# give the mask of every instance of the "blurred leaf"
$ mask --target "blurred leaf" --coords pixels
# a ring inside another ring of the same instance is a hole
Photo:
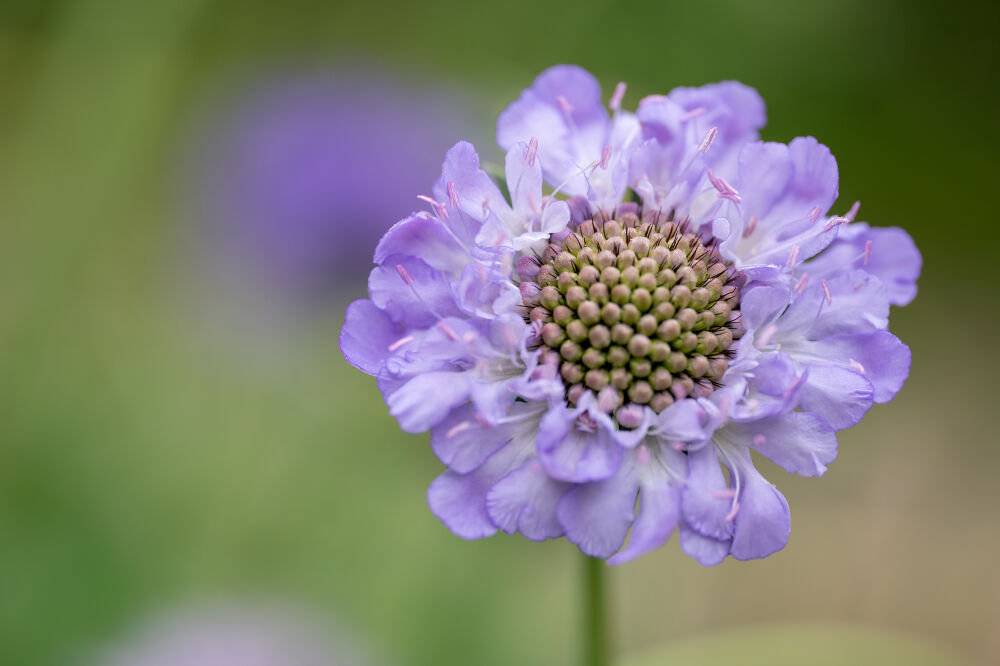
[[[623,661],[621,666],[731,666],[736,663],[742,666],[894,666],[967,666],[970,662],[942,647],[914,637],[865,627],[834,625],[783,624],[779,625],[763,625],[695,636]]]

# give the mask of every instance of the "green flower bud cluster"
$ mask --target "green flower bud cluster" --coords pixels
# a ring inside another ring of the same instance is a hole
[[[726,371],[733,343],[742,333],[739,321],[739,275],[721,258],[713,241],[705,243],[683,223],[672,222],[645,223],[632,213],[604,222],[584,221],[558,242],[552,241],[540,256],[537,276],[521,289],[528,319],[539,331],[539,344],[558,354],[559,371],[567,387],[567,399],[573,404],[588,390],[596,392],[601,409],[613,413],[633,405],[648,405],[657,413],[689,395],[708,396]]]

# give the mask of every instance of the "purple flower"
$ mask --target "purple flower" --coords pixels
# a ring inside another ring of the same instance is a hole
[[[391,412],[409,433],[430,430],[432,449],[448,468],[427,491],[431,510],[454,533],[471,540],[503,531],[536,540],[564,536],[589,555],[620,564],[659,547],[676,531],[683,551],[705,565],[769,556],[786,545],[790,528],[788,503],[755,468],[754,457],[763,456],[792,473],[818,477],[837,455],[836,431],[856,424],[873,404],[891,401],[909,374],[910,350],[887,330],[889,305],[912,301],[921,258],[905,231],[853,224],[856,207],[843,217],[829,214],[839,186],[837,165],[829,150],[810,137],[786,144],[758,142],[765,107],[754,90],[732,81],[645,98],[634,114],[621,109],[624,85],[619,83],[606,110],[596,80],[578,67],[556,66],[545,72],[499,116],[497,138],[505,150],[508,199],[484,172],[470,143],[458,143],[449,151],[425,212],[416,212],[395,225],[376,247],[369,299],[351,304],[341,336],[342,351],[352,364],[377,378]]]
[[[373,663],[364,657],[337,632],[332,634],[329,626],[321,626],[315,620],[296,610],[238,605],[221,605],[212,607],[184,609],[157,615],[148,619],[134,634],[103,650],[93,659],[86,662],[100,666],[316,666],[357,665]]]
[[[387,72],[367,67],[359,71],[340,70],[272,74],[226,104],[200,134],[193,158],[194,212],[210,250],[208,261],[234,284],[244,283],[244,290],[255,299],[271,297],[275,302],[306,301],[327,297],[343,283],[363,280],[370,266],[365,252],[356,252],[357,247],[372,247],[392,223],[410,210],[415,196],[438,171],[441,153],[468,129],[452,98],[440,90],[421,90]]]

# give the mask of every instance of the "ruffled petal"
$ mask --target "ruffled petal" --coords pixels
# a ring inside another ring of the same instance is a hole
[[[778,352],[759,361],[753,371],[752,387],[760,393],[770,396],[779,396],[785,393],[789,387],[796,383],[801,378],[801,372],[789,355],[782,352]]]
[[[418,256],[431,267],[456,276],[471,260],[470,251],[456,237],[442,221],[425,213],[417,213],[395,224],[381,239],[374,253],[374,263],[381,264],[393,255],[403,255]]]
[[[498,423],[509,411],[517,396],[515,383],[511,380],[476,374],[477,378],[470,382],[470,395],[475,406],[482,419],[491,424]]]
[[[449,214],[446,223],[460,239],[469,244],[473,243],[490,211],[496,211],[501,214],[511,211],[500,190],[487,174],[480,169],[478,156],[473,145],[465,141],[460,141],[449,150],[442,168],[442,174],[433,190],[437,201],[448,206]]]
[[[910,235],[901,228],[872,228],[864,223],[854,223],[841,228],[837,239],[820,255],[807,263],[805,270],[816,279],[827,278],[842,272],[848,267],[864,270],[876,276],[884,284],[890,304],[902,306],[911,303],[917,292],[916,281],[920,274],[922,265],[922,257]]]
[[[755,215],[759,221],[765,219],[785,192],[793,173],[793,165],[789,155],[789,145],[773,142],[753,142],[743,147],[739,157],[739,171],[738,186],[742,203],[743,218],[748,220]],[[803,218],[810,208],[809,207],[799,213]]]
[[[454,409],[441,421],[432,428],[430,439],[432,449],[441,462],[457,473],[468,473],[479,467],[488,457],[513,439],[517,432],[517,423],[509,423],[491,426],[479,419],[476,406],[471,402]]]
[[[668,447],[660,448],[658,456],[653,456],[645,445],[641,445],[634,453],[634,462],[639,483],[639,511],[626,547],[608,561],[613,565],[623,564],[660,547],[667,542],[677,527],[680,517],[680,483],[674,481],[667,467],[682,470],[684,466],[683,454]]]
[[[668,95],[669,99],[681,107],[688,116],[692,131],[701,139],[713,126],[718,131],[706,155],[709,163],[717,173],[728,179],[736,177],[736,160],[740,149],[744,144],[758,139],[758,130],[766,124],[765,104],[755,89],[735,81],[724,81],[695,88],[683,87],[672,90]]]
[[[787,471],[804,476],[820,476],[826,471],[826,465],[834,460],[837,454],[837,441],[834,431],[825,419],[809,412],[794,412],[750,423],[732,423],[715,435],[724,441],[743,447],[751,447]]]
[[[557,65],[542,72],[526,90],[499,115],[497,126],[497,142],[506,151],[519,142],[528,142],[535,137],[538,142],[538,152],[546,180],[554,187],[562,185],[562,192],[573,195],[585,195],[589,188],[583,173],[584,167],[600,159],[609,131],[609,116],[602,103],[600,87],[596,79],[582,68],[566,65]]]
[[[758,421],[787,413],[798,405],[803,387],[813,366],[804,366],[795,362],[790,355],[783,352],[772,352],[762,356],[752,370],[752,377],[747,383],[747,390],[741,395],[734,399],[730,415],[731,420],[743,422]]]
[[[814,282],[792,303],[782,320],[782,329],[789,320],[811,321],[804,335],[810,339],[818,339],[837,334],[866,333],[886,329],[888,324],[889,304],[886,292],[880,280],[864,271],[856,270],[833,277],[828,280]]]
[[[493,523],[500,529],[509,534],[519,532],[528,539],[536,541],[563,536],[563,531],[556,514],[558,502],[573,485],[550,478],[536,459],[531,459],[502,478],[489,492],[486,499],[487,511]]]
[[[694,559],[704,566],[715,566],[723,562],[730,553],[731,545],[731,539],[722,541],[705,536],[683,524],[679,528],[679,541],[682,552],[686,555]]]
[[[395,324],[387,314],[380,310],[369,300],[356,300],[349,305],[346,312],[346,319],[339,338],[341,351],[348,362],[363,372],[373,375],[378,373],[385,359],[389,354],[389,347],[403,335],[404,329],[399,325]]]
[[[689,452],[687,456],[687,480],[681,496],[684,521],[691,529],[704,536],[721,541],[727,541],[731,539],[734,527],[729,517],[733,507],[734,492],[727,485],[714,446],[709,445]]]
[[[561,404],[549,410],[540,423],[537,440],[538,457],[549,474],[555,479],[580,483],[610,478],[620,466],[623,450],[608,430],[600,424],[584,427],[579,420],[590,418],[580,409],[570,409]]]
[[[475,240],[483,247],[505,247],[516,251],[531,250],[539,254],[548,243],[549,235],[565,228],[569,221],[570,215],[566,202],[544,197],[542,187],[543,179],[540,159],[537,154],[537,141],[528,143],[518,142],[507,152],[505,172],[513,209],[496,207],[491,211]]]
[[[720,249],[725,257],[733,259],[739,267],[784,266],[790,269],[826,248],[837,237],[838,225],[831,225],[821,218],[836,197],[838,178],[836,162],[828,149],[811,137],[794,139],[788,146],[775,143],[749,143],[741,150],[739,161],[738,202],[729,203],[726,224],[717,224],[713,231],[721,240]]]
[[[839,174],[836,161],[829,149],[812,137],[799,137],[788,143],[788,158],[791,172],[784,191],[772,204],[767,216],[778,221],[795,220],[805,218],[811,209],[817,206],[824,215],[836,199],[839,180]]]
[[[489,517],[486,506],[486,496],[493,485],[501,478],[523,462],[528,450],[524,442],[514,441],[490,456],[482,466],[467,474],[461,474],[451,471],[444,472],[432,482],[427,491],[427,500],[432,513],[456,535],[466,539],[476,539],[491,536],[496,533],[497,528]]]
[[[766,557],[780,550],[786,545],[790,532],[790,514],[786,499],[777,489],[759,474],[750,460],[749,453],[743,450],[727,457],[732,463],[731,471],[738,475],[740,486],[738,497],[738,511],[734,519],[734,532],[731,553],[735,559],[746,560]]]
[[[635,518],[635,504],[638,489],[632,465],[620,465],[616,476],[597,482],[577,485],[564,496],[558,505],[557,516],[568,540],[590,557],[607,558],[620,549]]]
[[[426,431],[438,423],[455,407],[469,399],[470,391],[468,374],[461,372],[440,371],[420,374],[408,381],[391,395],[387,400],[391,415],[397,418],[402,429],[407,432],[416,433]]]
[[[805,411],[815,413],[824,419],[836,430],[848,428],[858,423],[874,403],[874,390],[872,384],[857,371],[837,366],[814,365],[810,367],[806,382],[799,395],[801,408]]]
[[[656,424],[658,434],[669,441],[684,442],[699,442],[709,438],[716,424],[712,417],[713,415],[708,409],[711,405],[695,399],[688,399],[675,402],[657,416]]]
[[[744,325],[751,329],[759,328],[779,315],[787,307],[789,300],[789,290],[783,287],[765,286],[753,286],[745,290],[740,301],[740,313]]]
[[[522,304],[522,298],[517,286],[506,276],[488,268],[479,262],[473,262],[466,266],[454,287],[459,307],[470,315],[483,318],[492,318],[513,311]]]
[[[812,357],[827,359],[831,362],[855,369],[871,382],[874,390],[874,399],[876,403],[890,402],[902,386],[908,376],[911,362],[911,354],[909,348],[887,330],[868,334],[830,336],[820,341],[809,343],[805,347]]]
[[[433,325],[438,319],[460,314],[450,282],[446,276],[417,258],[397,255],[388,257],[385,265],[378,266],[371,271],[368,284],[372,302],[397,322],[404,322],[412,328],[423,328]]]
[[[555,234],[565,229],[569,223],[571,216],[570,208],[566,201],[558,200],[549,200],[545,205],[541,222],[541,231],[546,234]]]
[[[457,365],[470,364],[474,359],[469,349],[462,341],[462,337],[473,337],[478,335],[479,329],[470,320],[451,317],[440,321],[434,326],[422,331],[414,331],[393,343],[392,348],[395,352],[385,360],[385,371],[401,379],[408,379],[420,374],[441,371],[453,372]]]

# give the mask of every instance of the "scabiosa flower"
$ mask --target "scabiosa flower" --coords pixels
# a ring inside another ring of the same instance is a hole
[[[101,666],[358,666],[375,663],[360,653],[340,630],[332,631],[328,621],[323,627],[313,618],[297,610],[238,604],[226,604],[217,606],[187,608],[154,615],[142,623],[134,633],[103,649],[92,658],[81,662]]]
[[[765,107],[754,90],[732,81],[644,98],[634,113],[622,109],[625,84],[618,84],[606,110],[595,78],[577,67],[557,66],[544,72],[498,118],[497,139],[506,154],[506,193],[482,170],[472,145],[460,142],[449,151],[431,195],[420,197],[429,207],[400,221],[379,241],[367,299],[349,306],[340,347],[351,364],[376,377],[391,412],[406,432],[430,431],[432,449],[448,468],[427,491],[431,510],[453,533],[468,539],[515,531],[534,541],[564,536],[588,555],[622,563],[657,548],[677,531],[682,551],[706,565],[768,556],[785,546],[791,529],[784,496],[755,469],[754,456],[762,454],[793,474],[820,475],[836,455],[835,431],[856,424],[873,403],[891,401],[909,372],[910,350],[887,330],[889,304],[912,300],[921,259],[905,231],[853,224],[856,206],[843,216],[829,214],[839,187],[837,165],[829,150],[810,137],[786,144],[759,142]]]
[[[443,89],[421,90],[390,71],[370,66],[349,70],[344,67],[306,71],[283,68],[258,79],[223,104],[200,131],[186,168],[191,174],[191,215],[199,224],[198,244],[208,250],[207,264],[251,300],[268,300],[275,305],[314,305],[317,299],[327,299],[345,284],[362,282],[370,269],[367,253],[357,253],[357,245],[373,246],[391,225],[412,208],[413,193],[437,175],[441,153],[470,129],[463,122],[457,98]],[[353,243],[341,242],[347,232]]]

